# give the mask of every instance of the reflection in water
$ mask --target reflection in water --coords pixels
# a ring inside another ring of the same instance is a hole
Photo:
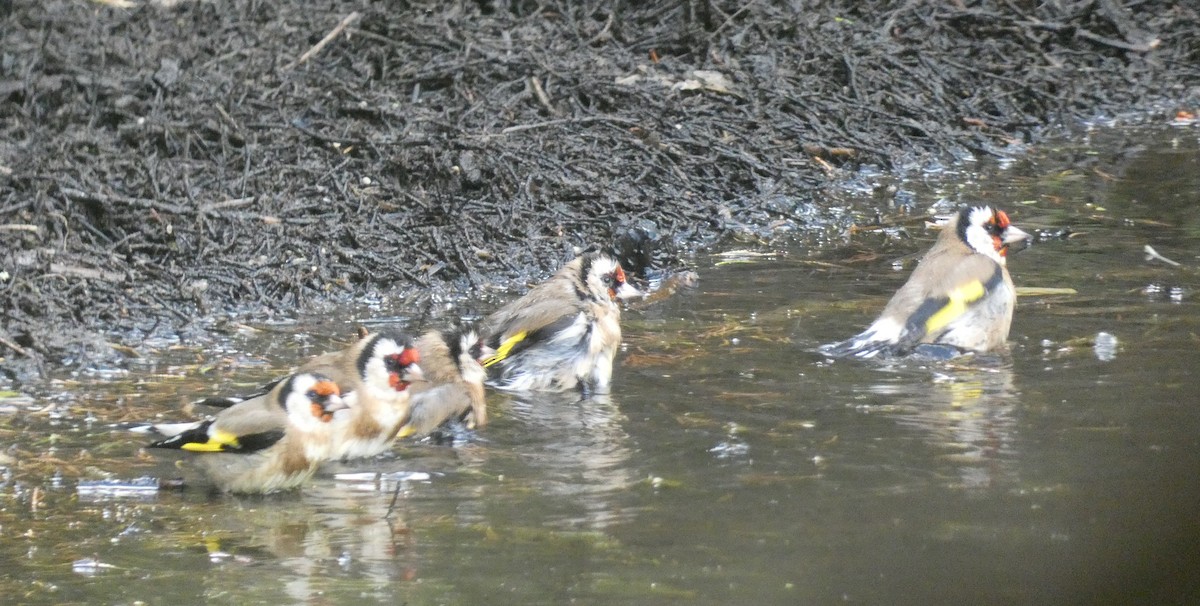
[[[323,560],[330,569],[336,565],[337,572],[360,580],[364,593],[386,592],[392,584],[413,579],[419,575],[419,554],[402,500],[414,490],[430,486],[427,482],[394,482],[384,479],[377,484],[378,492],[365,491],[361,484],[350,485],[340,482],[324,482],[307,496],[317,512],[314,517],[317,524],[308,539],[309,548],[316,551],[311,555]],[[299,599],[306,595],[310,598],[317,596],[307,575],[298,574],[298,578],[289,585],[289,594]],[[302,562],[296,562],[297,572],[305,572]]]
[[[606,544],[605,529],[630,520],[633,510],[618,501],[636,481],[625,418],[611,396],[578,397],[538,394],[494,402],[498,416],[487,432],[450,446],[421,443],[400,445],[393,456],[328,465],[299,493],[261,499],[215,496],[204,505],[226,513],[209,516],[186,536],[203,536],[211,567],[202,591],[206,599],[227,595],[285,593],[293,603],[330,600],[332,579],[355,596],[384,602],[426,591],[448,591],[481,566],[494,567],[495,550],[529,541],[542,546],[550,560],[561,559],[564,546],[587,553]],[[272,563],[278,571],[266,579],[254,567]],[[250,590],[235,585],[252,581],[258,586]],[[590,555],[576,564],[585,568]]]
[[[156,590],[160,596],[166,592],[178,603],[222,602],[247,603],[320,603],[348,592],[358,598],[395,598],[398,583],[415,577],[417,555],[411,530],[401,512],[387,516],[392,493],[347,490],[325,477],[306,486],[303,492],[256,497],[209,494],[194,502],[198,494],[163,495],[158,504],[140,506],[141,514],[157,532],[124,541],[126,548],[157,554],[153,567],[162,577],[169,568],[188,581]]]
[[[529,480],[538,492],[560,501],[559,507],[566,506],[579,512],[549,522],[557,527],[577,529],[601,530],[624,519],[625,514],[611,502],[611,497],[624,491],[635,481],[628,435],[624,426],[627,421],[610,394],[597,394],[583,399],[567,394],[525,394],[511,399],[508,409],[513,419],[525,426],[524,444],[513,444],[529,468]]]
[[[1097,359],[1104,362],[1108,362],[1114,360],[1119,349],[1119,340],[1115,335],[1102,331],[1096,335],[1093,347],[1094,352]]]
[[[725,434],[719,443],[707,450],[716,458],[722,460],[730,460],[749,461],[751,450],[749,443],[740,435],[741,427],[736,423],[730,422],[725,425]]]
[[[880,462],[882,469],[894,475],[894,480],[913,487],[923,485],[931,472],[938,483],[949,488],[969,488],[977,490],[1015,485],[1020,480],[1018,465],[1022,447],[1018,434],[1020,394],[1014,387],[1013,364],[1006,356],[975,355],[933,364],[903,360],[872,368],[853,368],[863,386],[856,391],[870,403],[859,404],[857,412],[895,422],[898,431],[886,433],[886,442],[878,442],[883,436],[875,436],[876,444],[867,453],[887,446],[896,456]],[[856,434],[858,440],[871,439],[869,435]]]
[[[914,382],[910,394],[895,401],[894,412],[888,413],[904,426],[921,430],[925,441],[935,448],[947,452],[942,458],[956,467],[964,488],[987,488],[1016,482],[1016,450],[1014,408],[1018,402],[1011,365],[1007,362],[978,358],[965,365],[950,365],[933,369],[932,381]]]

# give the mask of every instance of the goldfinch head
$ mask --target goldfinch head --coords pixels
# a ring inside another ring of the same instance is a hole
[[[368,336],[360,354],[357,365],[364,384],[377,389],[389,388],[397,392],[404,391],[412,382],[424,380],[424,376],[418,364],[420,355],[413,346],[410,337],[398,334],[392,335],[374,334]]]
[[[482,385],[486,378],[486,371],[480,362],[496,353],[494,349],[487,346],[474,328],[464,327],[458,331],[456,340],[452,343],[450,349],[454,357],[455,362],[462,376],[463,380],[469,383]]]
[[[468,329],[463,335],[461,340],[462,344],[466,347],[469,354],[473,359],[480,362],[495,354],[496,350],[488,345],[483,337],[479,335],[477,331],[473,329]]]
[[[956,219],[955,229],[959,238],[968,246],[978,253],[991,257],[999,263],[1004,265],[1008,252],[1022,250],[1029,240],[1029,234],[1013,226],[1006,213],[986,206],[966,207],[960,211]]]
[[[640,296],[643,295],[639,290],[628,283],[625,272],[617,261],[606,255],[598,253],[590,253],[580,258],[580,278],[594,298],[599,301],[607,300],[612,301]]]
[[[327,377],[316,373],[303,373],[291,376],[280,391],[280,403],[294,422],[302,426],[314,426],[318,423],[327,423],[332,420],[334,412],[346,408],[346,404],[342,398],[339,386]]]

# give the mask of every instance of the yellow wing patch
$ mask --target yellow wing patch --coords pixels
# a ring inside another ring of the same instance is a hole
[[[984,296],[985,292],[984,284],[980,281],[975,280],[951,291],[948,295],[949,301],[926,321],[926,334],[933,333],[938,331],[946,326],[965,312],[968,304],[978,300]]]
[[[217,430],[210,436],[208,441],[204,442],[195,442],[183,444],[180,449],[195,452],[222,452],[230,448],[234,449],[241,448],[236,435],[230,432]]]
[[[484,360],[481,364],[485,367],[489,367],[505,359],[510,353],[513,348],[516,344],[525,339],[528,335],[528,331],[521,331],[503,342],[497,349],[495,353]]]

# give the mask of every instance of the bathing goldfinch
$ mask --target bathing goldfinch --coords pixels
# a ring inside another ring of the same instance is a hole
[[[333,420],[334,440],[334,458],[349,459],[375,456],[390,449],[400,429],[408,419],[411,411],[411,387],[424,382],[424,374],[418,363],[421,358],[410,338],[403,334],[366,334],[348,349],[315,358],[301,366],[302,370],[324,369],[336,376],[346,376],[348,388],[345,397],[349,409],[338,413]]]
[[[177,449],[186,452],[214,484],[223,491],[241,493],[270,493],[297,487],[311,477],[320,463],[331,458],[333,451],[332,419],[336,412],[346,407],[337,384],[320,374],[300,373],[279,381],[267,395],[235,405],[222,411],[211,420],[191,423],[154,425],[154,430],[169,437],[147,446],[151,448]]]
[[[482,330],[487,345],[497,352],[482,362],[489,374],[488,384],[500,389],[519,391],[537,390],[562,391],[579,387],[588,392],[605,393],[610,389],[613,361],[621,339],[619,300],[639,296],[641,292],[627,282],[625,273],[618,262],[603,253],[589,253],[572,260],[550,278],[519,299],[504,306],[486,319]]]
[[[410,386],[425,380],[419,363],[420,357],[409,336],[395,332],[372,333],[363,332],[355,342],[345,349],[316,356],[300,366],[296,371],[318,373],[331,378],[340,386],[349,409],[337,413],[333,424],[334,440],[334,458],[350,459],[377,455],[390,448],[400,428],[408,419],[410,412]],[[208,398],[195,404],[222,407],[252,402],[265,396],[261,393],[245,396]]]
[[[474,329],[465,327],[452,330],[427,332],[415,341],[415,346],[421,357],[426,382],[413,385],[410,418],[400,431],[400,437],[421,436],[428,434],[444,423],[455,420],[464,420],[470,429],[485,426],[488,420],[484,385],[487,373],[479,361],[495,353],[485,345]]]
[[[847,340],[823,346],[820,351],[827,356],[868,358],[904,355],[924,344],[947,346],[960,350],[987,352],[1003,347],[1009,333],[1015,302],[1015,290],[1006,265],[1007,254],[1024,246],[1030,235],[1012,225],[1006,213],[986,206],[973,206],[961,209],[945,226],[931,249],[925,254],[909,279],[890,300],[877,320],[861,333]]]

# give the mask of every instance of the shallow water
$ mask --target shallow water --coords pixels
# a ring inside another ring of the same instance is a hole
[[[494,424],[455,445],[406,444],[384,459],[331,466],[301,492],[261,498],[214,496],[200,488],[117,495],[82,494],[79,480],[178,476],[171,457],[140,453],[143,438],[109,430],[109,424],[158,414],[177,419],[193,394],[260,382],[294,359],[324,350],[372,312],[355,312],[344,323],[315,320],[282,326],[232,327],[223,352],[163,346],[155,359],[132,359],[126,371],[59,380],[54,396],[0,399],[0,462],[8,478],[0,494],[0,589],[14,603],[558,603],[715,604],[742,603],[1193,603],[1200,598],[1198,579],[1200,432],[1200,317],[1196,294],[1200,281],[1200,130],[1187,127],[1159,132],[1105,132],[1090,140],[1041,150],[982,177],[948,174],[899,185],[919,207],[979,200],[1007,207],[1018,225],[1041,237],[1009,262],[1018,287],[1072,288],[1076,293],[1021,296],[1008,355],[937,364],[829,363],[811,352],[818,344],[850,335],[871,321],[934,235],[870,192],[849,204],[878,211],[899,228],[855,235],[851,245],[756,245],[750,254],[696,256],[700,287],[624,316],[626,339],[613,394],[604,398],[490,396]],[[1143,259],[1146,243],[1182,267]]]

